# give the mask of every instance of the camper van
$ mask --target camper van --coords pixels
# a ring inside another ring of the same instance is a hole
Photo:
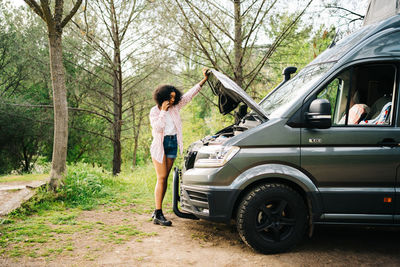
[[[235,221],[239,235],[245,243],[257,251],[264,253],[276,253],[288,250],[300,242],[306,233],[311,231],[313,225],[324,224],[357,225],[400,225],[400,117],[399,94],[400,46],[400,14],[378,21],[371,19],[358,31],[334,44],[289,80],[290,75],[296,70],[292,67],[284,70],[285,80],[260,102],[256,102],[228,77],[216,70],[211,71],[209,85],[219,100],[219,110],[223,115],[236,111],[237,122],[190,145],[185,156],[184,166],[174,171],[174,211],[179,217],[225,222]]]

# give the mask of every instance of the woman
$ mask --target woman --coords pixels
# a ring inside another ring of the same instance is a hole
[[[173,86],[169,85],[163,85],[158,87],[153,94],[154,99],[157,105],[152,108],[150,112],[150,121],[152,128],[153,139],[150,150],[157,177],[157,182],[155,188],[155,210],[152,216],[154,224],[169,226],[173,224],[163,216],[162,209],[162,203],[167,187],[167,180],[171,169],[177,154],[178,145],[181,155],[183,150],[182,133],[182,126],[179,111],[184,106],[199,92],[202,86],[208,80],[208,69],[204,68],[203,71],[204,78],[184,95],[177,89]]]

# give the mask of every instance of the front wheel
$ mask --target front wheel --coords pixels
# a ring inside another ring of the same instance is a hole
[[[245,196],[240,205],[237,214],[236,222],[238,231],[240,236],[245,243],[257,251],[264,253],[275,253],[282,252],[291,248],[297,244],[303,237],[307,226],[307,209],[301,196],[291,188],[282,184],[264,184],[255,188]]]

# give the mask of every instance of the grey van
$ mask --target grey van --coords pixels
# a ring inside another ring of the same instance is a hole
[[[284,73],[287,78],[258,104],[229,78],[213,69],[208,83],[219,99],[220,113],[227,114],[236,110],[236,123],[194,143],[188,149],[182,170],[176,169],[174,175],[174,211],[179,217],[198,218],[221,222],[235,220],[240,237],[252,248],[263,253],[276,253],[290,249],[300,241],[306,232],[316,224],[380,225],[400,225],[400,128],[399,95],[400,41],[400,14],[381,22],[366,26],[329,48],[291,79],[288,78],[295,68],[287,68]]]

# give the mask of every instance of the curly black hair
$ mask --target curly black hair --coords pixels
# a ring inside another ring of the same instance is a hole
[[[175,92],[175,101],[173,105],[177,105],[180,102],[182,94],[177,88],[171,85],[161,85],[155,89],[153,93],[153,98],[159,107],[161,107],[163,102],[166,101],[170,100],[170,96],[171,92]]]

